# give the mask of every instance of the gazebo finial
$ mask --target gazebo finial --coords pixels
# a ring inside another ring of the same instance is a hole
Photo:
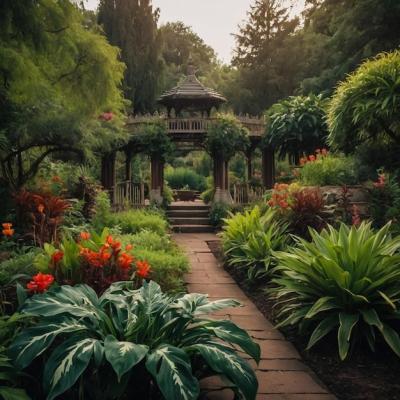
[[[196,69],[193,62],[192,56],[190,54],[188,61],[187,72],[187,76],[195,76],[196,70]]]

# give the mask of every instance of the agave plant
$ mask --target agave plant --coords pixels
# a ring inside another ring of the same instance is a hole
[[[10,347],[9,353],[16,366],[23,369],[30,365],[36,357],[46,353],[46,362],[43,373],[43,386],[48,400],[52,400],[63,393],[70,393],[75,390],[91,399],[125,399],[130,389],[135,391],[136,398],[150,399],[163,397],[168,400],[197,399],[200,393],[199,379],[212,375],[221,375],[228,381],[238,395],[248,399],[255,399],[258,384],[253,370],[236,352],[236,348],[240,348],[258,362],[260,355],[259,347],[246,332],[231,322],[206,319],[204,315],[225,308],[240,305],[236,300],[221,300],[209,302],[206,295],[196,294],[186,294],[173,297],[163,293],[155,282],[146,283],[139,289],[133,290],[130,282],[119,282],[114,284],[100,297],[87,285],[63,286],[49,290],[46,294],[36,295],[25,302],[21,312],[39,317],[39,323],[22,331]]]
[[[370,223],[363,222],[359,227],[348,227],[343,223],[338,230],[330,226],[319,234],[310,228],[311,242],[297,237],[297,246],[286,252],[277,252],[278,265],[277,270],[283,276],[272,281],[277,285],[271,290],[273,295],[278,301],[280,326],[297,326],[304,332],[310,332],[308,349],[332,332],[337,334],[338,349],[341,360],[346,358],[352,345],[363,338],[374,352],[376,336],[379,333],[396,354],[400,357],[400,340],[398,334],[390,324],[395,320],[400,319],[398,308],[400,304],[400,256],[397,252],[400,248],[400,237],[391,238],[388,224],[376,233],[371,227]]]
[[[275,265],[275,259],[272,252],[282,250],[286,247],[289,237],[286,232],[288,225],[277,219],[277,212],[269,208],[263,215],[259,206],[255,206],[252,210],[233,215],[229,218],[224,220],[225,224],[221,236],[222,238],[223,248],[228,264],[241,270],[245,270],[250,281],[257,279],[261,279],[269,275]]]

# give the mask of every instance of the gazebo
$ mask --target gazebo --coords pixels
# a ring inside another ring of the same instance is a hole
[[[214,90],[203,85],[196,76],[194,64],[189,62],[186,76],[180,84],[162,94],[158,100],[159,105],[167,109],[167,114],[152,116],[132,116],[127,120],[126,129],[131,132],[138,132],[144,124],[161,119],[165,120],[168,134],[178,149],[199,150],[204,149],[204,143],[209,126],[216,120],[212,115],[212,109],[217,110],[227,101],[224,96]],[[123,184],[125,188],[121,193],[127,193],[132,191],[126,187],[131,185],[131,163],[132,157],[135,152],[139,153],[143,150],[135,148],[133,143],[129,143],[119,150],[126,153],[125,182],[117,184],[115,180],[115,152],[105,155],[102,160],[102,183],[104,188],[110,191],[112,200],[114,200],[119,185]],[[248,177],[250,180],[253,174],[252,161],[253,153],[260,144],[261,138],[265,131],[265,118],[238,115],[237,118],[244,127],[248,129],[251,145],[246,154],[248,170]],[[213,163],[213,173],[215,192],[214,201],[232,202],[229,185],[228,172],[228,162],[214,156]],[[164,161],[157,157],[151,157],[151,166],[150,200],[161,203],[164,183]],[[262,148],[262,180],[264,188],[269,189],[273,187],[275,174],[274,165],[274,153],[272,148]],[[139,197],[143,199],[143,192]]]

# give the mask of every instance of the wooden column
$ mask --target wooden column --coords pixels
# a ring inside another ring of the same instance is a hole
[[[253,168],[252,161],[253,153],[253,149],[249,149],[246,153],[247,167],[247,179],[249,183],[253,177]]]
[[[114,189],[116,185],[116,172],[115,167],[116,153],[112,152],[103,155],[101,161],[101,182],[104,189],[109,192],[111,201],[114,202]]]
[[[262,150],[262,179],[264,187],[268,189],[272,189],[274,185],[275,181],[275,158],[274,151],[270,146]]]
[[[214,186],[215,192],[213,202],[219,202],[232,203],[233,201],[229,191],[229,162],[224,160],[224,159],[217,155],[215,155],[213,161],[213,166]]]
[[[151,182],[150,199],[158,203],[162,203],[162,197],[164,181],[164,161],[157,156],[153,156],[151,159]]]
[[[126,155],[125,162],[125,180],[130,182],[132,179],[132,167],[131,167],[133,155],[131,150],[127,149],[125,152],[125,157]]]

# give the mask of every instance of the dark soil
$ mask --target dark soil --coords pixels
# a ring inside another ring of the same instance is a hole
[[[332,337],[309,351],[305,350],[307,342],[305,336],[299,335],[296,330],[281,330],[287,339],[293,343],[303,358],[304,362],[312,369],[331,391],[341,400],[400,400],[400,359],[383,344],[377,346],[375,354],[367,348],[354,349],[349,359],[342,363],[337,354],[336,338]],[[267,319],[274,322],[273,301],[267,299],[263,288],[251,286],[245,283],[244,276],[231,268],[225,266],[226,271],[230,273],[237,283]],[[215,256],[219,259],[223,259],[219,241],[212,241],[207,243]]]

